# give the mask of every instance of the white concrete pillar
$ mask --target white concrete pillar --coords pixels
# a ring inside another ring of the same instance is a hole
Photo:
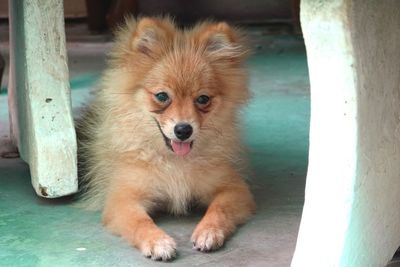
[[[302,0],[301,5],[301,20],[307,52],[311,89],[311,114],[309,164],[304,207],[297,244],[292,266],[344,266],[349,267],[384,266],[390,260],[400,243],[400,0],[334,0],[328,1]]]
[[[54,198],[74,193],[78,190],[77,171],[77,146],[72,113],[67,61],[64,23],[63,0],[22,0],[10,1],[10,63],[9,100],[11,132],[14,141],[18,147],[22,159],[29,163],[33,187],[38,195],[49,198]]]

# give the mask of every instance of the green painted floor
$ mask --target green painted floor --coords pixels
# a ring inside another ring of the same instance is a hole
[[[258,212],[250,222],[241,228],[226,244],[222,250],[212,253],[203,253],[192,250],[190,240],[191,233],[202,214],[195,214],[185,217],[160,216],[156,219],[157,223],[178,241],[178,258],[172,263],[156,263],[145,258],[121,239],[113,236],[104,230],[100,223],[100,214],[85,211],[72,207],[72,199],[48,200],[38,198],[31,187],[29,169],[27,165],[18,159],[0,158],[0,266],[133,266],[289,266],[294,249],[304,198],[304,189],[307,164],[309,116],[310,103],[308,77],[305,51],[302,39],[296,36],[286,35],[270,35],[261,29],[248,30],[254,41],[255,53],[249,61],[253,99],[243,114],[243,127],[249,151],[250,164],[252,169],[250,181],[258,206]],[[95,86],[95,81],[104,65],[104,52],[109,48],[109,44],[98,43],[81,43],[75,42],[68,44],[73,104],[75,113],[79,113],[79,108],[89,96],[89,88]],[[2,93],[0,97],[0,154],[10,149],[8,141],[8,122],[6,94]],[[7,44],[3,43],[0,48],[3,55],[7,55]],[[6,78],[2,87],[6,85]]]

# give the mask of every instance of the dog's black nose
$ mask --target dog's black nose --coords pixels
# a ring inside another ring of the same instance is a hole
[[[186,123],[178,123],[174,128],[174,132],[177,138],[183,141],[187,139],[192,135],[193,131],[193,129],[191,125]]]

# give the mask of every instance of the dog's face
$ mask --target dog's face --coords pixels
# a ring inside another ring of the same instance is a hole
[[[132,67],[142,72],[138,75],[141,79],[139,87],[145,93],[143,103],[156,124],[167,147],[177,155],[182,156],[187,155],[200,138],[209,130],[221,131],[224,127],[223,123],[232,123],[232,115],[247,98],[246,77],[242,65],[246,52],[241,43],[239,34],[225,23],[204,23],[189,31],[179,31],[169,19],[144,19],[139,21],[132,39],[133,59],[137,63]]]
[[[159,127],[167,146],[177,155],[185,155],[189,153],[200,131],[209,117],[218,106],[221,101],[221,91],[216,84],[215,77],[213,77],[210,66],[200,58],[196,59],[192,52],[181,52],[180,54],[174,55],[168,55],[162,60],[157,65],[148,75],[145,85],[148,109],[151,113]]]

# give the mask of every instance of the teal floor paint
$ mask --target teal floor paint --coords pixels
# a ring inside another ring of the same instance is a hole
[[[70,86],[71,90],[78,89],[85,89],[94,86],[100,77],[101,75],[98,73],[88,73],[86,74],[80,75],[70,80]]]
[[[293,253],[304,199],[304,189],[307,166],[309,115],[310,103],[308,77],[305,52],[302,40],[294,36],[271,36],[253,33],[258,49],[248,62],[251,76],[250,86],[253,96],[242,117],[243,133],[248,149],[251,170],[249,179],[256,197],[258,208],[257,215],[231,238],[223,249],[217,252],[204,254],[191,249],[190,235],[202,215],[197,213],[184,217],[177,217],[162,215],[156,218],[156,222],[177,241],[179,254],[177,260],[172,263],[156,263],[146,259],[124,241],[106,232],[101,226],[99,213],[88,212],[75,208],[71,197],[58,200],[46,200],[38,198],[31,187],[28,166],[19,159],[0,159],[0,266],[167,266],[288,266]],[[104,65],[103,61],[83,68],[77,56],[70,52],[73,76],[71,80],[72,98],[75,113],[79,111],[79,107],[89,99],[89,87],[95,86]],[[0,95],[0,102],[0,136],[4,143],[8,133],[6,106],[6,95]],[[92,57],[89,50],[84,61],[95,62],[97,54]]]

